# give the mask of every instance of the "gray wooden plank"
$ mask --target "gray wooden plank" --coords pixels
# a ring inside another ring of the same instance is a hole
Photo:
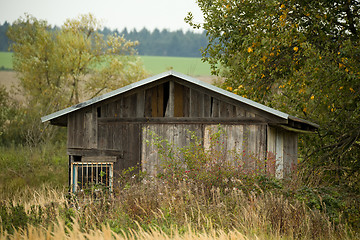
[[[203,117],[207,118],[211,117],[211,97],[207,94],[203,94]]]
[[[212,111],[212,117],[220,117],[220,102],[217,98],[213,98]]]
[[[169,83],[169,97],[166,109],[165,116],[166,117],[173,117],[174,115],[174,83],[175,82],[171,81]]]
[[[145,105],[145,91],[140,91],[137,93],[136,110],[136,117],[144,117],[145,115],[145,109],[144,111]]]

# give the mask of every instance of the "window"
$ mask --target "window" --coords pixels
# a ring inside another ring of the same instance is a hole
[[[97,188],[108,187],[111,191],[112,189],[113,166],[113,162],[72,162],[72,188],[73,192],[75,192],[94,187]]]

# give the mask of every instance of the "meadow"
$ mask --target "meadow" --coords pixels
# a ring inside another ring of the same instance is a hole
[[[210,76],[211,74],[210,65],[201,61],[201,58],[177,57],[148,56],[139,56],[142,60],[144,64],[145,69],[151,73],[149,74],[157,74],[172,69],[179,72],[189,75],[194,76]],[[0,70],[12,70],[12,53],[8,52],[0,52]]]
[[[12,53],[10,52],[0,52],[0,70],[11,70],[13,65],[12,64]]]

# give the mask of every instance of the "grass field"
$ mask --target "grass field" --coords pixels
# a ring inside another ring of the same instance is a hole
[[[5,70],[12,69],[12,53],[8,52],[0,52],[0,70]]]
[[[152,73],[156,74],[172,69],[178,72],[189,75],[194,76],[211,76],[210,65],[201,61],[201,58],[196,58],[174,57],[148,56],[140,56],[144,63],[145,68]]]
[[[193,76],[209,76],[211,75],[210,71],[210,67],[208,63],[203,63],[200,58],[171,57],[151,56],[140,56],[143,62],[146,69],[152,74],[156,74],[172,69],[181,73]],[[12,53],[8,52],[0,52],[0,70],[12,69]]]

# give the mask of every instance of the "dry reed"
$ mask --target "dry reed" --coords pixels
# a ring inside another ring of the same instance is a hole
[[[113,195],[95,199],[89,198],[68,202],[63,191],[44,188],[38,193],[20,193],[10,200],[14,203],[21,203],[28,209],[34,204],[46,207],[51,202],[56,203],[56,219],[50,224],[27,225],[24,229],[16,229],[12,235],[1,229],[0,239],[330,239],[350,239],[357,238],[356,234],[350,234],[343,225],[334,226],[324,212],[309,209],[304,203],[288,199],[283,196],[269,192],[255,193],[248,194],[236,189],[228,189],[224,192],[217,188],[213,188],[209,191],[197,186],[190,186],[185,183],[179,183],[176,188],[171,188],[164,184],[153,180],[138,184],[114,193]],[[70,216],[64,218],[64,211],[72,211]]]

